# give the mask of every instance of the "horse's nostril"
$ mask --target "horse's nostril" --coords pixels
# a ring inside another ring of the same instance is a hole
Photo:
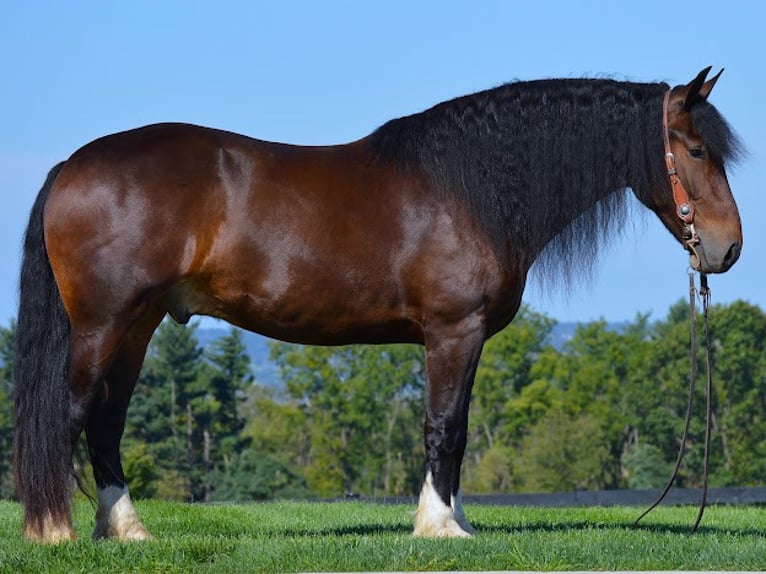
[[[740,244],[735,242],[731,245],[724,258],[723,264],[725,270],[729,269],[738,259],[740,255],[741,248]]]

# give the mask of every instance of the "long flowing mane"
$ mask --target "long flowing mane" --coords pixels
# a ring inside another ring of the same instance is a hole
[[[643,203],[648,203],[651,190],[667,186],[662,149],[662,98],[668,84],[622,82],[609,79],[563,79],[511,83],[439,104],[421,113],[389,121],[368,138],[378,159],[393,163],[405,171],[420,169],[445,196],[466,206],[473,217],[484,227],[501,256],[510,249],[530,263],[537,258],[537,266],[570,276],[574,268],[589,270],[600,247],[624,226],[630,188]],[[702,100],[692,108],[694,122],[712,154],[722,163],[736,155],[740,147],[732,131],[713,106]]]

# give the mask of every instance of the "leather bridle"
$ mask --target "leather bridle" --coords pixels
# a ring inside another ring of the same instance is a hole
[[[690,253],[690,265],[694,270],[699,270],[701,261],[695,247],[700,241],[694,226],[695,210],[690,198],[677,173],[675,158],[670,146],[668,122],[668,113],[670,90],[664,94],[662,124],[663,130],[664,156],[667,173],[670,181],[673,198],[676,208],[676,213],[683,224],[683,234],[684,246]]]

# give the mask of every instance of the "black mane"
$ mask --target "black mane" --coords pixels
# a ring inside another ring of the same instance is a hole
[[[590,268],[601,244],[624,226],[629,188],[642,202],[651,206],[650,191],[668,185],[663,162],[662,131],[662,99],[668,85],[660,83],[634,83],[603,79],[566,79],[511,83],[439,104],[421,113],[389,121],[368,137],[374,153],[379,160],[391,162],[404,171],[421,170],[445,196],[445,200],[459,201],[486,230],[501,257],[512,249],[528,266],[545,250],[539,265],[570,275],[575,266]],[[694,122],[710,153],[722,163],[736,155],[739,147],[735,136],[713,106],[702,100],[692,108]]]

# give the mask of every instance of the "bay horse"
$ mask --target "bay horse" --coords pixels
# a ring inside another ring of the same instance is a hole
[[[152,125],[96,139],[51,170],[34,204],[24,242],[14,375],[16,416],[14,458],[17,492],[25,511],[24,534],[33,541],[56,542],[75,538],[70,511],[74,445],[84,429],[97,487],[95,538],[150,539],[132,504],[118,453],[128,406],[152,333],[166,315],[183,324],[194,315],[209,315],[269,337],[305,344],[416,343],[426,347],[427,379],[424,435],[426,462],[413,534],[430,537],[465,537],[473,532],[461,505],[460,477],[472,385],[484,341],[510,323],[519,308],[530,267],[536,262],[557,275],[570,273],[591,262],[599,244],[624,225],[629,189],[695,257],[701,273],[725,273],[738,258],[742,244],[741,223],[724,168],[738,153],[738,139],[707,98],[721,73],[707,80],[709,67],[684,86],[605,79],[573,79],[515,82],[442,103],[420,113],[388,122],[367,137],[344,145],[307,147],[261,141],[233,133],[184,124]]]

